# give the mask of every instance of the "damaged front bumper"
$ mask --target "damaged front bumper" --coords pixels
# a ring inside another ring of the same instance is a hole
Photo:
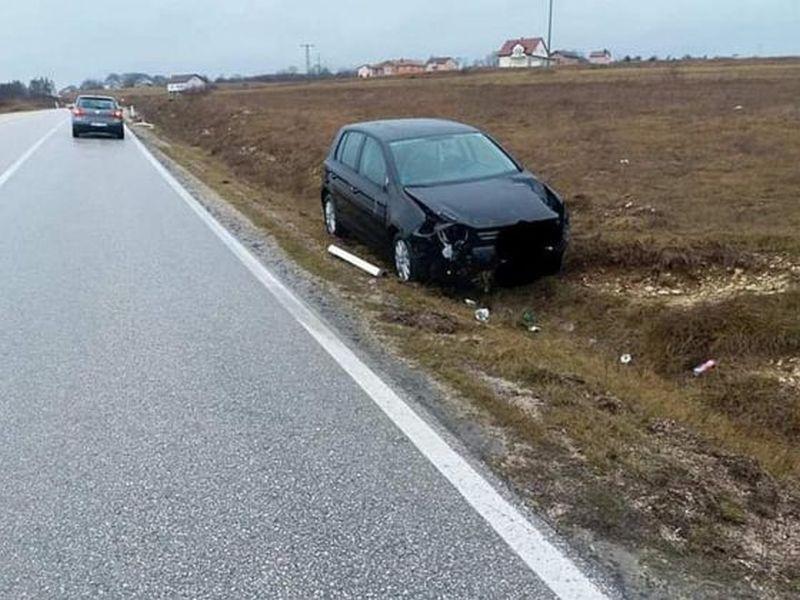
[[[566,216],[557,220],[519,224],[488,230],[473,230],[459,224],[443,223],[434,226],[432,234],[419,235],[417,247],[422,255],[431,266],[433,277],[472,277],[479,273],[499,271],[522,274],[537,270],[540,266],[561,260],[568,246],[570,235],[569,220]]]

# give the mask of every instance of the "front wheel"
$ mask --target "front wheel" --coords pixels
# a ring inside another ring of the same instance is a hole
[[[399,235],[394,242],[394,260],[396,273],[401,282],[406,283],[414,281],[420,281],[423,277],[423,269],[419,258],[414,255],[410,243]]]

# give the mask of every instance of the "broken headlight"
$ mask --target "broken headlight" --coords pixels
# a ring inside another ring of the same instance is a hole
[[[453,261],[461,249],[469,238],[469,231],[465,226],[454,223],[443,223],[436,227],[436,235],[442,247],[442,256],[447,260]]]

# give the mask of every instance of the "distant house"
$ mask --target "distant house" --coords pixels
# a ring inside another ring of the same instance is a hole
[[[378,71],[375,66],[369,65],[362,65],[357,71],[358,77],[363,79],[376,77],[379,76]]]
[[[529,68],[542,67],[547,65],[549,53],[545,43],[543,39],[539,37],[533,38],[524,38],[507,40],[498,53],[499,65],[500,68]]]
[[[431,57],[425,65],[425,72],[438,72],[457,71],[459,68],[457,61],[451,57]]]
[[[78,93],[78,89],[75,85],[71,85],[62,89],[58,92],[59,96],[65,97],[74,95]]]
[[[425,73],[425,64],[421,61],[401,58],[393,61],[389,61],[392,73],[390,74],[403,75]]]
[[[556,65],[564,66],[581,64],[587,62],[585,57],[581,54],[575,51],[560,50],[552,52],[551,59]]]
[[[610,51],[606,49],[595,51],[591,52],[589,56],[589,63],[597,65],[607,65],[612,63],[613,61],[612,55]]]
[[[386,77],[397,75],[403,75],[425,73],[425,62],[414,60],[401,58],[401,59],[385,61],[374,65],[364,65],[358,69],[358,76],[361,78]]]
[[[133,87],[151,87],[154,85],[154,81],[150,77],[146,76],[143,76],[136,79],[133,83]]]
[[[167,82],[167,91],[171,94],[176,94],[194,91],[203,91],[208,85],[207,80],[202,76],[195,74],[187,74],[183,75],[173,75]]]

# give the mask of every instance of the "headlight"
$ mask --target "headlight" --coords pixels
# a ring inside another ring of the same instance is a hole
[[[550,187],[545,185],[544,187],[545,193],[545,202],[549,207],[560,215],[564,212],[564,203],[560,198]]]
[[[436,234],[442,246],[442,256],[447,260],[454,260],[461,247],[466,243],[469,237],[469,231],[465,226],[454,223],[445,223],[436,227]]]

